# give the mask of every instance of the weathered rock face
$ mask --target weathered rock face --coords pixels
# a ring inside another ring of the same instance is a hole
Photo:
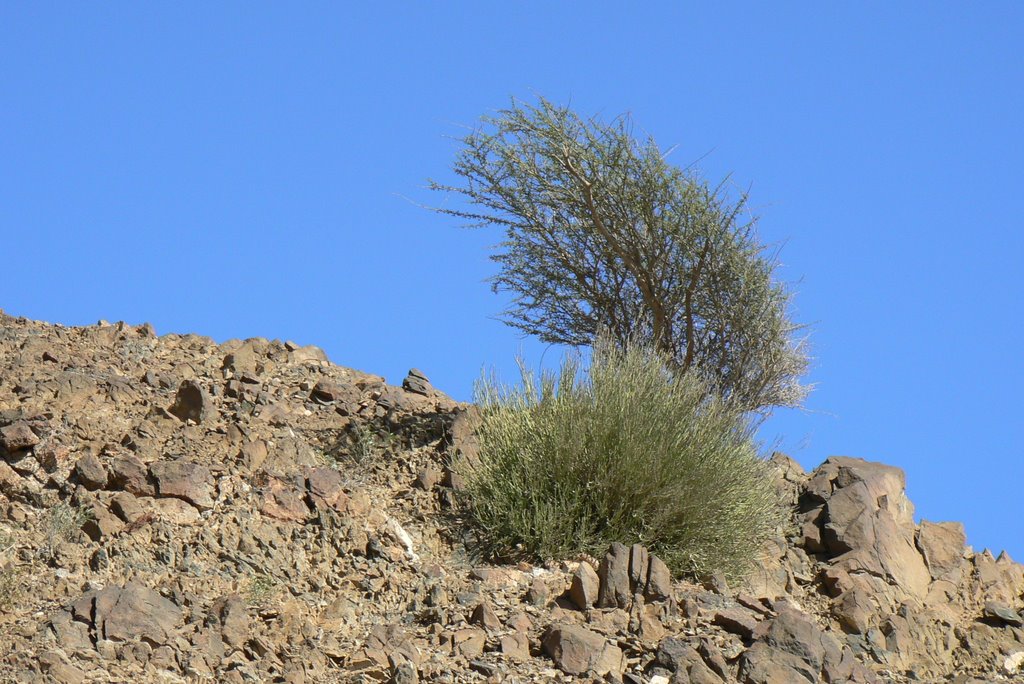
[[[480,459],[477,409],[450,401],[414,368],[397,388],[381,378],[332,365],[319,348],[259,339],[217,343],[196,335],[155,335],[151,327],[120,324],[68,329],[0,315],[0,681],[36,682],[149,681],[414,682],[622,681],[630,684],[796,682],[998,681],[1021,676],[1024,660],[1024,568],[1005,557],[967,549],[961,525],[914,521],[901,470],[856,459],[833,457],[809,475],[787,456],[775,455],[778,491],[793,508],[792,522],[766,542],[764,563],[745,585],[673,581],[664,562],[641,545],[613,544],[601,559],[553,560],[541,566],[471,565],[446,513],[461,485],[450,458]]]

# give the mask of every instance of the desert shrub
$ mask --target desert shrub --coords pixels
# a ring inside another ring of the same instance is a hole
[[[466,481],[465,516],[477,535],[481,553],[497,558],[567,558],[579,553],[603,554],[610,542],[643,543],[679,574],[701,577],[720,572],[731,578],[744,575],[755,561],[762,543],[778,523],[780,506],[765,462],[759,458],[744,411],[721,399],[697,373],[677,374],[668,370],[662,356],[645,347],[598,340],[589,370],[581,374],[578,361],[568,357],[557,374],[537,375],[523,368],[522,385],[509,388],[485,378],[477,386],[477,400],[482,410],[480,459],[455,464]]]

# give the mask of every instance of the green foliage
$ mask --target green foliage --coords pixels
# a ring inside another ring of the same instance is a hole
[[[676,573],[701,576],[719,572],[736,578],[751,569],[762,543],[779,521],[781,508],[764,461],[759,459],[743,412],[714,396],[696,373],[671,374],[658,354],[632,343],[623,348],[598,339],[589,372],[582,378],[575,361],[566,359],[557,378],[545,373],[540,379],[523,368],[523,385],[511,389],[485,379],[478,384],[477,393],[483,416],[479,432],[482,448],[479,462],[459,461],[456,466],[466,480],[466,515],[479,537],[482,553],[501,558],[566,558],[580,552],[602,555],[610,542],[641,543],[665,560]]]
[[[437,211],[504,230],[505,238],[492,258],[501,266],[492,286],[515,295],[504,321],[549,343],[583,346],[592,344],[599,331],[605,330],[621,347],[631,340],[645,341],[663,353],[677,373],[699,368],[720,394],[747,411],[799,404],[807,390],[798,382],[807,365],[806,354],[787,313],[790,294],[772,278],[775,263],[755,237],[755,218],[748,215],[746,194],[730,198],[725,182],[712,186],[693,170],[673,167],[652,139],[635,140],[628,115],[603,124],[541,99],[535,108],[513,100],[511,107],[483,119],[481,127],[464,137],[453,169],[459,184],[430,183],[432,189],[465,197],[469,208],[441,207]]]

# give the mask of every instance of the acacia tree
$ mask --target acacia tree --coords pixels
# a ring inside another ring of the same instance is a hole
[[[755,237],[756,218],[747,215],[747,194],[731,197],[724,182],[712,187],[695,171],[671,166],[652,138],[636,140],[628,114],[604,124],[542,99],[534,106],[513,100],[510,107],[482,119],[482,125],[464,137],[453,168],[461,184],[429,183],[433,190],[463,195],[467,208],[440,207],[436,211],[469,220],[472,226],[499,226],[506,234],[492,258],[501,268],[491,280],[494,290],[513,293],[512,303],[504,313],[505,322],[546,342],[580,346],[591,345],[600,330],[624,347],[629,341],[647,343],[660,350],[677,373],[700,372],[728,399],[749,412],[799,404],[807,389],[798,382],[808,362],[787,311],[791,293],[772,277],[776,262]]]

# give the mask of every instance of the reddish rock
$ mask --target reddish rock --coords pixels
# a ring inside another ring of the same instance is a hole
[[[306,483],[310,498],[315,506],[328,508],[338,511],[346,511],[348,502],[348,497],[343,488],[344,479],[341,473],[333,468],[317,467],[306,470]]]
[[[260,496],[260,512],[264,515],[284,521],[303,521],[308,517],[310,512],[305,500],[305,493],[298,489],[295,485],[277,478],[269,478],[268,482],[262,489]]]

